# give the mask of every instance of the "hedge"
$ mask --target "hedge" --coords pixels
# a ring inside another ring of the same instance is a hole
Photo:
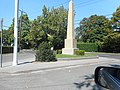
[[[79,50],[85,50],[87,52],[94,52],[98,51],[98,47],[97,44],[93,43],[78,43],[77,46],[78,49],[79,47]]]
[[[3,46],[2,49],[2,53],[4,54],[9,53],[13,53],[13,47],[11,46]],[[19,53],[19,48],[18,51]],[[0,51],[1,53],[1,49]]]

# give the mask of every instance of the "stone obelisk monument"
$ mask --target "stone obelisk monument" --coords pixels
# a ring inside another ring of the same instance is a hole
[[[78,50],[76,46],[77,44],[77,40],[75,39],[74,32],[74,5],[72,0],[69,2],[69,8],[68,15],[68,19],[67,32],[67,39],[65,39],[65,45],[63,49],[62,50],[62,54],[66,54],[73,55],[75,54],[75,50]]]

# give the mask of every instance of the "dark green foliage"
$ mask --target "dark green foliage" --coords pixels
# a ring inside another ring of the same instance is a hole
[[[50,45],[46,42],[42,42],[44,43],[41,43],[39,47],[37,52],[36,53],[36,61],[44,62],[57,61],[56,57],[52,50],[51,51]]]
[[[84,55],[85,54],[85,50],[75,50],[75,54],[78,55]]]
[[[120,53],[120,34],[116,33],[106,36],[104,42],[102,46],[102,51],[106,52],[119,53]]]
[[[57,54],[62,54],[62,50],[58,49],[60,50],[57,50]]]
[[[111,21],[113,24],[113,28],[116,28],[114,29],[119,28],[120,28],[120,6],[115,10],[117,11],[113,13],[113,17],[112,17]]]
[[[102,47],[103,42],[98,42],[96,43],[98,47],[96,48],[98,48],[98,52],[103,52]]]
[[[61,6],[58,8],[54,8],[50,9],[50,8],[48,9],[45,5],[42,10],[43,11],[41,16],[38,16],[36,20],[35,18],[32,22],[32,26],[31,24],[32,27],[30,29],[29,41],[31,42],[32,47],[37,48],[38,48],[39,44],[43,42],[43,41],[48,42],[54,47],[54,50],[61,49],[64,47],[64,39],[66,38],[67,24],[67,10],[62,6]]]
[[[80,39],[84,42],[93,42],[91,43],[97,42],[101,42],[105,39],[103,37],[107,35],[112,32],[113,29],[112,28],[111,23],[108,18],[104,17],[106,16],[101,16],[93,15],[88,18],[82,18],[84,19],[80,22],[80,26],[76,28],[76,38],[79,39]]]
[[[11,46],[3,46],[2,49],[2,53],[4,54],[9,53],[13,53],[13,47]],[[19,49],[18,47],[18,51],[19,53]]]
[[[87,52],[93,52],[98,51],[97,46],[98,48],[97,44],[93,43],[79,43],[77,44],[77,48],[79,48],[81,50],[85,50]]]
[[[4,46],[2,49],[3,54],[6,53],[13,53],[13,47],[11,46]]]

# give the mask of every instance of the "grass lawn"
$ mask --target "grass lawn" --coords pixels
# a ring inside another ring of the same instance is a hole
[[[56,58],[81,58],[88,57],[97,56],[97,53],[87,53],[84,55],[70,55],[58,54],[57,53]]]

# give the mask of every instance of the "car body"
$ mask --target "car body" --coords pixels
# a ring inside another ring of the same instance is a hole
[[[96,84],[101,86],[107,89],[112,90],[120,90],[120,68],[116,67],[108,67],[104,66],[100,66],[96,68],[95,71],[95,75],[94,79],[95,77],[95,82]]]

